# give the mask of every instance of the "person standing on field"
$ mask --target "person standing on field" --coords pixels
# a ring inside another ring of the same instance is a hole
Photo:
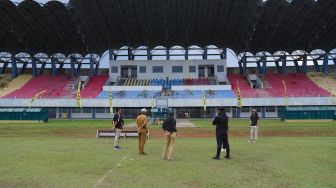
[[[212,159],[220,160],[220,155],[222,147],[223,144],[226,150],[226,154],[225,158],[228,159],[230,159],[230,148],[228,140],[228,120],[229,120],[228,116],[227,116],[224,108],[220,108],[218,114],[213,121],[212,124],[216,126],[216,136],[217,146],[217,150],[216,157],[215,155]]]
[[[164,131],[166,139],[166,141],[163,152],[162,157],[162,159],[172,160],[172,155],[174,148],[176,136],[176,131],[177,133],[176,126],[176,120],[174,117],[174,113],[172,112],[170,112],[166,119],[164,121],[162,125],[162,128]]]
[[[139,154],[141,155],[145,155],[144,148],[148,131],[148,120],[146,115],[147,111],[144,107],[142,110],[141,108],[141,113],[136,119],[136,124],[138,133],[139,141]]]
[[[258,136],[259,119],[258,113],[257,113],[255,109],[254,110],[253,108],[252,113],[250,117],[250,138],[249,142],[252,143],[256,143]]]
[[[116,108],[116,112],[113,118],[113,128],[115,132],[114,146],[113,149],[115,150],[119,150],[121,149],[119,143],[121,131],[122,131],[124,122],[122,117],[121,114],[121,108]]]

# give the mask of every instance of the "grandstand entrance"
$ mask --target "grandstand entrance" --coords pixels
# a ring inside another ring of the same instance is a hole
[[[137,67],[135,66],[121,66],[121,78],[137,78]]]
[[[212,65],[206,65],[204,66],[199,66],[198,68],[198,72],[199,78],[204,77],[214,77],[214,66]]]

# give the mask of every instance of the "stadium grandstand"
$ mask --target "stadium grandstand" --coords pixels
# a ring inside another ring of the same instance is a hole
[[[238,118],[249,117],[251,111],[254,107],[264,119],[279,117],[281,106],[331,106],[336,104],[336,1],[326,0],[209,0],[124,0],[120,1],[104,0],[70,0],[67,4],[57,1],[50,1],[44,4],[31,0],[27,0],[17,3],[7,0],[0,0],[0,107],[47,107],[50,118],[62,117],[73,118],[111,118],[110,105],[123,108],[124,117],[135,117],[143,107],[150,108],[174,108],[178,118],[187,118],[213,117],[220,106],[225,106],[229,116]],[[104,57],[108,57],[108,68],[101,67]],[[233,54],[236,61],[227,57]],[[237,66],[227,66],[235,62]],[[78,100],[81,104],[79,109]]]

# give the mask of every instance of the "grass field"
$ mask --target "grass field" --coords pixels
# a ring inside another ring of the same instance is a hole
[[[46,124],[31,123],[19,124],[6,123],[0,124],[0,187],[335,187],[336,183],[336,144],[336,122],[322,123],[287,123],[276,120],[263,120],[260,129],[261,136],[257,144],[248,144],[248,133],[247,120],[230,120],[230,142],[232,153],[232,159],[216,161],[211,159],[215,152],[216,147],[210,119],[192,121],[197,128],[179,128],[174,161],[163,161],[160,157],[164,141],[161,137],[159,126],[151,128],[155,136],[146,143],[146,150],[149,154],[145,156],[138,155],[136,138],[121,139],[121,151],[112,150],[112,138],[95,139],[95,130],[110,128],[110,121],[96,120],[52,121]],[[134,120],[126,120],[126,124],[132,123]]]

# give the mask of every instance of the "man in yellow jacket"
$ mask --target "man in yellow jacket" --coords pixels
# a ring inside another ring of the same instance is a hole
[[[147,114],[146,116],[147,111],[144,107],[142,110],[141,108],[141,113],[136,119],[136,123],[139,139],[139,154],[141,155],[145,155],[146,153],[144,151],[144,146],[145,144],[148,131],[148,123]]]

